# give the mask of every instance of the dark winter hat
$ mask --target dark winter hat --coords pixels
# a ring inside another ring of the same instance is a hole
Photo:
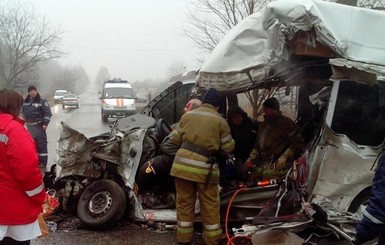
[[[275,97],[272,97],[264,101],[263,106],[264,107],[270,108],[278,111],[280,110],[280,105],[278,101]]]
[[[207,103],[213,105],[214,107],[218,107],[221,103],[222,101],[222,97],[220,93],[214,88],[210,88],[203,96],[202,101],[202,103]]]
[[[28,92],[31,92],[29,91],[33,90],[37,91],[36,87],[34,85],[30,85],[28,88]]]
[[[234,115],[241,114],[243,118],[244,117],[248,116],[247,115],[247,114],[242,108],[237,105],[233,105],[235,106],[231,106],[228,110],[228,114],[227,112],[228,119],[231,119]]]

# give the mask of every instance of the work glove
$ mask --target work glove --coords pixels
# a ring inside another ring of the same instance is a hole
[[[253,169],[255,166],[254,161],[250,159],[251,160],[247,159],[249,160],[246,160],[245,165],[244,164],[245,168],[249,169]]]
[[[281,170],[285,168],[287,164],[288,160],[288,159],[292,159],[294,153],[291,149],[287,149],[279,158],[275,163],[275,169],[277,170]]]
[[[245,168],[249,169],[253,169],[255,166],[255,160],[258,158],[259,154],[258,150],[254,148],[253,148],[251,152],[250,153],[249,157],[245,162],[244,167],[245,165]]]

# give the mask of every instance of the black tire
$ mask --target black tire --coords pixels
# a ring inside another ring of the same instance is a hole
[[[371,193],[371,188],[367,188],[358,194],[353,200],[348,209],[348,211],[354,213],[361,212],[360,208],[367,205],[368,204]]]
[[[118,223],[123,217],[126,207],[126,197],[122,188],[114,181],[104,179],[95,182],[88,186],[81,195],[77,207],[77,214],[79,219],[88,227],[92,229],[108,229],[118,224]]]

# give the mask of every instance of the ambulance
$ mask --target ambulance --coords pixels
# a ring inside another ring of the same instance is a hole
[[[109,117],[122,117],[132,115],[136,113],[135,99],[132,87],[130,83],[126,80],[116,79],[108,80],[104,82],[101,94],[100,93],[101,109],[101,117],[104,122],[107,122]]]

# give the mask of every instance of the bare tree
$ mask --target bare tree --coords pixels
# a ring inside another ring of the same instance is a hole
[[[83,67],[72,66],[70,65],[66,65],[65,67],[61,69],[61,71],[56,74],[54,78],[55,84],[56,84],[56,88],[64,89],[68,91],[75,92],[76,92],[76,85],[79,80],[83,75],[83,71],[84,71]]]
[[[189,6],[193,6],[185,13],[188,19],[188,25],[183,27],[183,29],[185,35],[195,42],[196,45],[204,52],[212,51],[227,32],[245,18],[251,14],[259,10],[272,0],[191,0]]]
[[[373,9],[380,10],[384,11],[385,9],[385,1],[381,0],[361,0],[357,2],[357,6]]]
[[[100,67],[96,77],[95,80],[95,84],[100,85],[100,87],[103,85],[104,81],[111,79],[111,76],[109,71],[107,67],[101,66],[103,67]]]
[[[26,5],[24,1],[0,1],[0,85],[11,88],[15,88],[29,82],[35,82],[38,75],[37,65],[41,62],[47,61],[51,59],[60,57],[62,53],[58,50],[57,46],[61,39],[60,37],[62,33],[59,29],[52,29],[44,18],[40,20],[34,13],[31,6]]]
[[[76,67],[76,72],[78,75],[79,76],[77,82],[76,80],[75,90],[73,90],[77,93],[81,93],[85,91],[87,91],[87,89],[90,83],[90,80],[87,73],[82,65],[79,63]]]
[[[181,74],[187,71],[186,68],[182,62],[178,61],[173,61],[169,66],[167,69],[166,76],[169,78],[176,75]]]
[[[183,28],[185,35],[195,42],[196,46],[201,49],[205,53],[209,53],[214,49],[226,33],[236,25],[248,16],[261,9],[272,0],[191,0],[189,6],[193,6],[187,12],[186,14],[188,18],[188,25]],[[245,94],[253,108],[252,115],[256,120],[261,113],[261,106],[260,106],[265,98],[273,95],[275,91],[263,90],[259,90],[247,93]],[[202,63],[204,59],[198,58],[198,61]]]

